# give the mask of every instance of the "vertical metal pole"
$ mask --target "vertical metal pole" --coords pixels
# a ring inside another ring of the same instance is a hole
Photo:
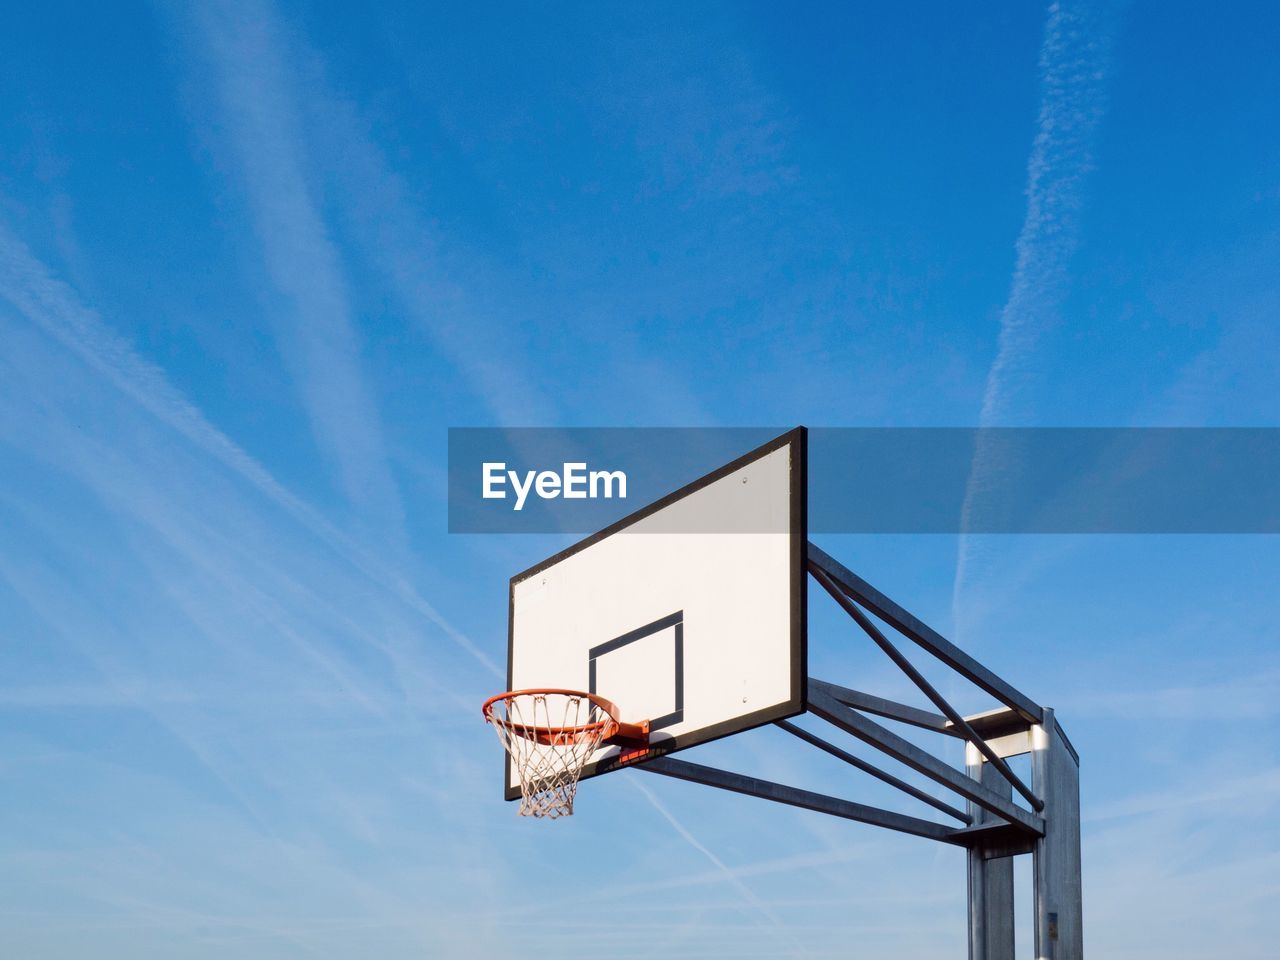
[[[1059,734],[1052,710],[1045,708],[1042,726],[1032,728],[1033,743],[1032,756],[1034,789],[1044,800],[1045,835],[1036,841],[1033,855],[1035,942],[1036,960],[1083,960],[1079,781],[1078,763]]]
[[[971,847],[968,857],[969,960],[1014,960],[1014,866],[1012,857],[987,859],[982,847]],[[967,750],[967,773],[988,787],[1011,799],[1011,784],[970,745]],[[969,810],[976,824],[1000,819],[970,801]]]

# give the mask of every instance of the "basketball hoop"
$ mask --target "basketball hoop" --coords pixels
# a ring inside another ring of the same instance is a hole
[[[482,709],[486,721],[493,727],[514,765],[523,795],[518,814],[552,819],[572,815],[577,783],[586,764],[602,744],[618,744],[623,748],[622,761],[642,756],[648,747],[648,721],[635,724],[620,722],[618,708],[612,702],[594,694],[566,689],[532,689],[501,693],[484,702]]]

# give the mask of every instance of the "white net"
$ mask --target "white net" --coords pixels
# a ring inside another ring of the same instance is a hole
[[[614,726],[613,722],[584,695],[553,693],[517,693],[493,703],[488,719],[511,759],[522,791],[519,815],[552,818],[572,815],[577,783],[584,767]]]

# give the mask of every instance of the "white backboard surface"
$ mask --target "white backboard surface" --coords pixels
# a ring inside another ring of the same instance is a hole
[[[654,754],[668,753],[803,712],[806,670],[805,589],[805,432],[800,427],[511,579],[507,689],[566,688],[592,691],[618,704],[624,722],[650,721]],[[616,768],[617,747],[602,747],[587,765],[583,778]],[[508,761],[505,792],[508,799],[519,797],[518,777]]]

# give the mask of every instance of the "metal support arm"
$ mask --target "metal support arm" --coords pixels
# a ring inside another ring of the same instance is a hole
[[[895,646],[891,643],[854,601],[850,599],[823,569],[811,561],[809,565],[810,571],[827,592],[855,621],[861,628],[946,717],[952,726],[962,732],[967,740],[972,743],[1004,778],[1038,811],[1043,809],[1043,802],[1012,770],[1007,764]]]
[[[952,828],[934,822],[841,799],[668,757],[662,757],[638,765],[636,769],[815,811],[931,839],[963,845],[962,841],[952,838]]]
[[[860,758],[785,720],[776,721],[776,726],[835,757],[917,799],[967,824],[972,824],[973,818],[961,810],[934,797],[914,786]]]
[[[635,769],[793,806],[968,848],[987,846],[993,843],[1025,844],[1028,834],[1016,825],[1001,822],[958,828],[854,802],[668,757],[661,757],[636,765]]]
[[[811,542],[807,546],[807,560],[820,568],[854,599],[911,640],[1006,705],[1014,709],[1028,722],[1040,724],[1044,713],[1040,706],[953,644]]]
[[[1037,834],[1044,834],[1044,823],[1041,818],[1025,810],[884,727],[842,704],[831,695],[824,682],[810,678],[808,685],[808,707],[811,712],[912,768],[964,796],[985,809],[1011,822],[1016,823]]]
[[[867,713],[937,732],[960,739],[965,739],[963,734],[951,725],[944,715],[937,714],[861,691],[854,690],[832,683],[824,681],[833,697],[846,705]]]

